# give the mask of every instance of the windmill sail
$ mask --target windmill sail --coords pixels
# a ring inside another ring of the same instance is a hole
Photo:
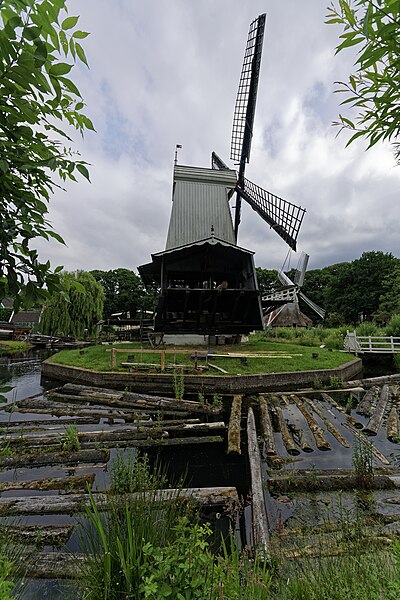
[[[242,186],[238,185],[236,189],[238,193],[278,234],[293,250],[296,250],[297,240],[298,235],[306,210],[283,199],[267,191],[248,180],[244,178]]]
[[[211,161],[211,163],[212,169],[221,170],[229,170],[229,168],[219,156],[214,152],[212,152]]]
[[[324,319],[326,312],[325,310],[315,303],[303,293],[304,292],[299,291],[299,295],[302,300],[322,318],[320,319]]]
[[[244,163],[249,161],[255,111],[260,67],[266,16],[263,14],[253,21],[250,26],[236,101],[233,122],[231,146],[231,159],[244,167]]]

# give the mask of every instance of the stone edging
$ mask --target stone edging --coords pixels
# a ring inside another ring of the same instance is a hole
[[[362,359],[356,358],[336,368],[330,369],[234,376],[194,375],[184,375],[185,391],[192,393],[218,393],[222,394],[257,393],[274,390],[279,391],[312,385],[317,377],[323,384],[329,383],[331,377],[337,377],[345,381],[360,375],[362,368]],[[163,395],[173,395],[173,374],[142,374],[104,371],[96,371],[69,366],[54,364],[47,360],[42,363],[42,375],[49,378],[64,382],[72,382],[87,385]]]

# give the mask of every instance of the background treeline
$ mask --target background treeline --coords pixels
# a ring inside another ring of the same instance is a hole
[[[321,269],[310,270],[306,274],[302,291],[315,302],[327,311],[323,325],[328,328],[335,328],[374,321],[380,325],[392,324],[394,314],[399,322],[395,329],[390,335],[397,335],[400,330],[400,260],[391,254],[378,251],[364,252],[361,257],[351,262],[338,263]],[[90,272],[62,273],[64,290],[53,294],[47,302],[41,318],[41,332],[54,335],[93,335],[99,320],[107,321],[113,314],[121,313],[132,318],[138,317],[142,310],[152,311],[156,302],[157,290],[146,290],[139,275],[128,269],[121,268],[107,271],[95,270]],[[281,287],[276,271],[257,267],[257,274],[261,295],[272,291]],[[315,325],[322,323],[315,313],[300,301],[301,308],[312,320]],[[287,273],[292,280],[295,274],[293,269]]]
[[[370,251],[362,254],[360,258],[353,261],[340,263],[319,269],[307,271],[302,291],[315,302],[327,311],[324,323],[327,327],[334,327],[346,324],[356,324],[362,321],[375,321],[381,324],[387,323],[393,314],[400,314],[400,260],[391,254],[380,251]],[[257,273],[260,289],[262,294],[280,286],[276,271],[257,268]],[[302,311],[310,317],[314,323],[318,323],[318,317],[309,307],[300,301]],[[294,269],[288,272],[289,277],[294,278]]]
[[[302,291],[315,302],[327,311],[324,323],[327,327],[335,327],[347,324],[355,324],[365,321],[375,321],[380,324],[386,324],[394,314],[400,314],[400,259],[391,254],[380,251],[372,251],[364,253],[354,261],[335,264],[324,268],[307,271]],[[134,272],[127,269],[116,269],[107,271],[95,270],[90,273],[103,287],[105,294],[103,317],[105,319],[118,312],[129,312],[133,317],[138,310],[153,310],[157,290],[146,290],[139,276]],[[257,274],[261,295],[281,286],[276,271],[257,267]],[[302,311],[310,317],[316,325],[320,321],[313,311],[306,305],[300,301]],[[288,272],[289,277],[294,278],[294,269]]]

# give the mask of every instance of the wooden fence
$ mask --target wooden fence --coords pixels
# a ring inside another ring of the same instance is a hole
[[[356,354],[365,353],[396,353],[400,352],[400,337],[388,336],[358,336],[355,331],[353,332],[347,331],[347,332],[344,342],[344,346],[345,350]]]

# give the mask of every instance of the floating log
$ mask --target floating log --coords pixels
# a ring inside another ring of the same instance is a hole
[[[268,404],[266,399],[264,395],[259,395],[258,398],[260,409],[260,418],[261,430],[265,445],[265,448],[267,455],[277,455],[272,425],[269,413]]]
[[[399,426],[399,420],[398,409],[397,405],[393,405],[389,414],[387,422],[387,439],[394,443],[400,443]]]
[[[378,398],[380,392],[380,388],[378,386],[374,385],[367,391],[363,398],[359,403],[356,409],[356,413],[362,415],[371,416],[373,408]]]
[[[290,478],[286,476],[278,477],[270,477],[268,480],[268,489],[272,492],[283,494],[294,492],[324,492],[342,490],[352,491],[359,487],[359,482],[357,478],[354,474],[335,475],[327,475],[315,472],[311,472],[307,475],[299,476],[291,473]],[[395,489],[396,486],[389,476],[381,475],[374,475],[371,485],[371,489],[376,490]]]
[[[84,449],[77,452],[53,452],[41,453],[37,452],[11,456],[4,456],[0,457],[0,469],[6,469],[20,467],[31,467],[46,466],[54,464],[60,464],[71,465],[81,463],[101,463],[108,462],[109,458],[109,450]]]
[[[231,409],[229,424],[228,429],[228,445],[227,454],[232,453],[241,454],[241,419],[242,395],[235,395],[232,402]]]
[[[89,415],[96,416],[99,418],[122,419],[126,421],[133,421],[137,420],[150,419],[149,412],[165,415],[172,417],[176,417],[185,418],[189,416],[188,412],[159,409],[156,411],[146,411],[142,408],[134,411],[129,411],[129,409],[114,412],[111,410],[106,410],[104,409],[100,412],[88,407],[87,409],[75,408],[72,404],[72,407],[66,409],[52,408],[34,409],[17,407],[16,412],[23,414],[48,414],[57,417],[70,416],[72,417],[84,415]],[[52,406],[50,402],[48,406]],[[73,419],[69,422],[73,423]]]
[[[381,390],[380,397],[377,403],[375,411],[371,417],[368,423],[364,429],[364,431],[367,435],[371,435],[376,436],[380,428],[387,405],[391,397],[391,393],[389,385],[385,384]]]
[[[24,524],[22,525],[0,525],[0,534],[6,536],[7,540],[20,544],[33,544],[36,546],[52,546],[61,547],[65,545],[72,533],[74,526],[72,525],[65,526],[43,525],[30,525]],[[36,558],[36,551],[35,553],[35,560]]]
[[[206,488],[167,489],[141,493],[127,494],[118,496],[101,493],[93,493],[93,499],[99,511],[106,511],[117,502],[123,504],[127,502],[134,502],[139,499],[150,502],[179,501],[189,500],[204,506],[223,506],[230,501],[238,501],[238,495],[235,487],[212,487]],[[29,496],[9,498],[0,498],[0,514],[9,516],[22,515],[65,514],[81,513],[85,511],[85,506],[90,506],[90,499],[88,494],[73,494],[75,495],[35,496]]]
[[[323,430],[315,419],[308,410],[304,404],[297,395],[293,394],[291,397],[294,401],[305,418],[313,436],[317,447],[320,450],[326,451],[331,449],[329,442],[325,439]]]
[[[380,376],[372,378],[367,378],[359,380],[355,380],[347,382],[349,386],[350,385],[360,386],[369,388],[375,385],[382,385],[387,384],[400,383],[400,374],[396,372],[396,374]]]
[[[299,414],[294,412],[293,408],[293,404],[290,403],[289,398],[286,398],[287,404],[286,409],[291,418],[295,423],[295,425],[292,425],[292,429],[294,437],[297,436],[298,443],[301,448],[303,452],[309,453],[314,451],[315,449],[308,435],[304,429],[303,423],[299,417]]]
[[[116,426],[105,429],[94,431],[81,431],[76,434],[80,444],[87,442],[109,442],[125,440],[140,440],[148,437],[159,438],[168,436],[168,432],[162,430],[156,422],[151,430],[148,426],[144,431],[140,429],[140,426]],[[12,446],[23,447],[27,446],[32,447],[63,444],[65,440],[64,433],[59,431],[54,432],[50,432],[21,435],[17,433],[8,434],[6,437],[0,438],[0,441]]]
[[[144,439],[138,439],[114,441],[101,441],[102,447],[109,448],[148,447],[159,447],[168,446],[187,445],[210,444],[216,443],[221,444],[225,441],[221,436],[209,436],[187,437],[155,438],[148,436]],[[82,444],[82,448],[95,448],[98,446],[98,442],[86,442]]]
[[[36,579],[69,579],[74,580],[78,577],[82,577],[84,574],[83,568],[87,560],[87,556],[83,554],[63,552],[35,552],[32,557],[24,554],[16,560],[20,563],[25,577]]]
[[[354,437],[360,441],[360,442],[365,444],[366,446],[371,448],[371,451],[375,458],[381,462],[386,465],[390,465],[390,461],[379,451],[363,432],[361,432],[354,427],[349,423],[343,423],[343,426],[353,433]]]
[[[0,422],[0,428],[7,430],[2,433],[7,433],[8,431],[19,427],[22,431],[36,430],[52,426],[62,426],[74,424],[78,425],[83,424],[96,424],[100,418],[93,416],[84,417],[80,417],[64,419],[49,419],[23,420]],[[13,412],[19,412],[18,410]]]
[[[274,410],[277,417],[279,430],[281,434],[284,445],[287,451],[291,455],[299,455],[300,451],[293,438],[288,428],[285,420],[283,414],[281,407],[276,403],[275,404]]]
[[[249,462],[250,466],[251,482],[252,519],[253,531],[254,545],[256,549],[264,554],[268,554],[269,550],[269,537],[268,524],[264,498],[263,483],[261,472],[261,459],[258,444],[254,413],[250,406],[248,410],[247,429]]]
[[[334,400],[332,396],[326,393],[322,392],[321,397],[329,404],[344,415],[345,415],[347,422],[357,429],[361,429],[363,428],[363,424],[355,419],[350,415],[347,414],[345,408],[344,408]]]
[[[96,476],[93,472],[88,474],[82,475],[67,476],[59,478],[52,478],[37,480],[0,482],[0,492],[15,490],[25,490],[27,489],[43,491],[52,490],[65,490],[69,493],[75,493],[79,490],[85,490],[87,485],[92,485]]]
[[[324,423],[327,429],[336,439],[343,447],[350,448],[350,445],[346,438],[344,437],[330,420],[323,412],[317,404],[317,402],[305,396],[304,399],[321,419]]]
[[[61,388],[62,393],[71,394],[76,394],[85,398],[90,402],[97,400],[103,397],[113,406],[117,402],[122,402],[125,407],[137,406],[150,406],[154,408],[162,406],[172,408],[175,410],[184,410],[192,412],[201,412],[205,414],[219,414],[224,409],[207,405],[196,401],[178,400],[172,398],[125,391],[121,392],[117,392],[112,390],[68,383]]]

